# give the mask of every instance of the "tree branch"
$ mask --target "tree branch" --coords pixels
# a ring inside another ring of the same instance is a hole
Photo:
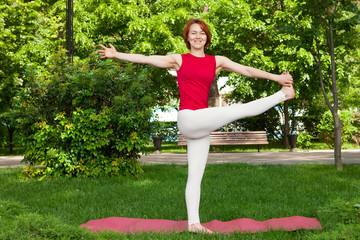
[[[334,103],[334,110],[337,111],[338,107],[338,96],[336,82],[336,72],[335,57],[334,48],[335,48],[334,44],[333,27],[333,21],[331,20],[329,20],[329,28],[330,42],[330,46],[331,62],[331,68],[332,84],[332,88]]]
[[[313,54],[314,58],[316,61],[318,65],[319,78],[320,78],[321,89],[326,102],[331,112],[335,111],[334,110],[333,107],[330,102],[326,94],[326,91],[324,85],[322,73],[321,61],[321,57],[320,50],[319,41],[317,37],[315,36],[316,47],[317,53],[317,57],[316,54]]]

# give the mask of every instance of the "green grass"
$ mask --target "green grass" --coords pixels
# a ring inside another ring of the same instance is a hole
[[[84,230],[80,230],[79,226],[89,220],[116,216],[121,217],[159,219],[186,220],[186,209],[184,195],[187,172],[186,166],[168,165],[150,165],[144,166],[145,173],[136,177],[106,177],[94,179],[76,178],[65,178],[47,179],[40,181],[18,178],[19,169],[0,169],[0,215],[0,239],[31,239],[35,236],[40,239],[204,239],[307,239],[318,236],[334,234],[334,229],[339,229],[340,220],[332,212],[324,211],[335,202],[340,200],[346,202],[359,197],[360,185],[360,167],[355,165],[345,165],[342,172],[329,165],[257,166],[241,164],[223,164],[219,165],[208,165],[203,180],[200,214],[202,222],[208,222],[215,219],[225,221],[241,218],[252,218],[256,220],[293,216],[316,217],[321,223],[324,230],[301,230],[294,232],[274,231],[265,233],[247,234],[236,233],[229,235],[217,234],[213,236],[205,236],[186,233],[176,234],[150,234],[124,235],[117,233],[90,234]],[[3,225],[4,234],[8,234],[7,238],[1,235]],[[359,225],[350,225],[357,231]],[[350,231],[346,227],[344,231]]]

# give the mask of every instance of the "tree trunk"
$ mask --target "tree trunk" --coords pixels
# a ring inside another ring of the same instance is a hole
[[[334,153],[335,161],[335,165],[337,169],[342,170],[343,168],[342,164],[341,151],[342,144],[341,137],[342,133],[341,132],[341,122],[339,118],[338,111],[338,97],[336,81],[336,70],[335,59],[334,46],[333,25],[333,21],[329,21],[329,29],[330,43],[331,65],[332,88],[332,90],[334,103],[334,107],[332,112],[333,116],[334,124],[335,138],[334,142],[335,148]]]
[[[208,103],[208,107],[218,107],[220,106],[218,86],[216,81],[213,81],[213,82],[210,88]]]
[[[285,148],[289,148],[289,142],[288,138],[289,132],[289,113],[288,109],[289,103],[288,101],[285,101],[284,106],[284,119],[285,117],[284,121],[285,121],[283,137],[284,137],[284,146]]]
[[[13,137],[15,129],[14,127],[8,126],[8,132],[9,148],[9,153],[12,154],[13,154]]]
[[[335,147],[334,151],[335,165],[338,170],[343,170],[343,167],[341,153],[342,142],[341,137],[341,125],[342,125],[337,112],[334,112],[333,115],[334,125],[335,137],[334,142],[335,140]]]

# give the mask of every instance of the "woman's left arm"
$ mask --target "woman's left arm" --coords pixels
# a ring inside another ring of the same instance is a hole
[[[270,73],[254,68],[242,65],[232,61],[229,59],[225,57],[221,56],[216,56],[216,62],[217,68],[216,72],[219,72],[220,70],[224,70],[237,73],[247,77],[253,78],[268,79],[276,82],[280,84],[285,86],[289,86],[293,83],[293,79],[289,72],[285,72],[280,75],[278,75]]]

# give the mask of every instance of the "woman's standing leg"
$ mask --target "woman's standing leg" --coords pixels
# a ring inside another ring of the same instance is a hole
[[[210,136],[208,136],[198,139],[187,139],[187,145],[188,167],[188,176],[185,194],[187,208],[188,218],[188,225],[200,223],[199,212],[199,208],[201,188],[201,183],[207,160],[208,156],[210,140]]]

